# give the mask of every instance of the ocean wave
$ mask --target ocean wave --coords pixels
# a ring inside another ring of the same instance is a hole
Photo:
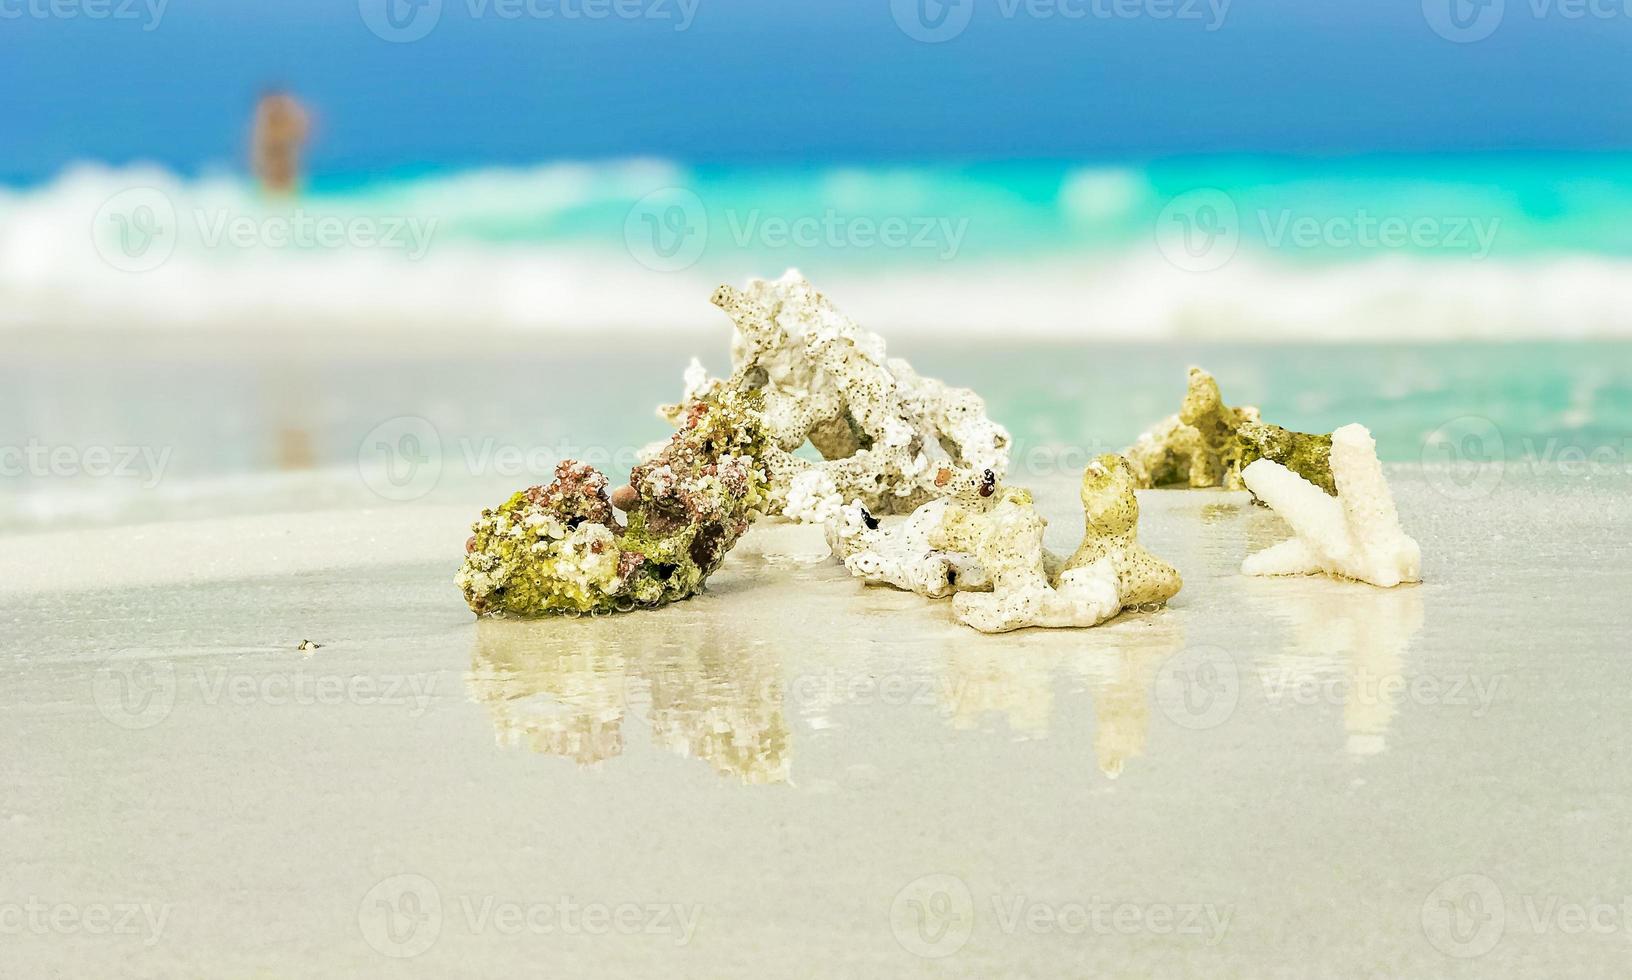
[[[1175,178],[1138,169],[1061,167],[1015,174],[928,168],[708,171],[657,160],[454,172],[316,189],[297,201],[268,200],[231,175],[183,178],[157,167],[77,166],[43,187],[0,192],[0,325],[18,328],[266,329],[302,326],[373,333],[394,330],[644,331],[717,328],[721,318],[705,301],[713,286],[800,267],[860,320],[891,332],[1123,338],[1410,339],[1632,336],[1632,259],[1608,250],[1558,248],[1523,254],[1342,247],[1327,222],[1325,249],[1274,248],[1263,239],[1274,223],[1241,218],[1220,238],[1211,193],[1244,210],[1256,197],[1210,190],[1174,221]],[[1185,234],[1207,233],[1199,253],[1164,237],[1163,221]]]

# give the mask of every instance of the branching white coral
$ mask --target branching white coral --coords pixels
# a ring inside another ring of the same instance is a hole
[[[1420,547],[1401,530],[1393,497],[1386,483],[1370,432],[1362,425],[1354,424],[1336,430],[1332,436],[1331,468],[1338,494],[1335,499],[1278,463],[1260,459],[1242,470],[1247,486],[1291,526],[1296,537],[1246,558],[1241,571],[1251,576],[1329,574],[1387,587],[1420,580]]]
[[[941,495],[935,477],[942,468],[1004,475],[1008,462],[1009,434],[986,416],[984,403],[973,392],[919,376],[904,360],[887,357],[883,340],[846,317],[796,271],[790,271],[777,281],[754,280],[742,291],[722,286],[712,298],[735,322],[732,350],[733,379],[763,392],[765,420],[773,447],[768,458],[772,509],[795,519],[815,519],[806,499],[793,500],[791,491],[799,475],[816,470],[827,477],[842,500],[860,500],[873,515],[904,514]],[[719,382],[702,381],[695,366],[687,370],[685,398],[661,413],[673,422],[683,418],[690,404]],[[792,454],[808,441],[824,459],[815,462]]]
[[[1037,513],[1028,490],[999,486],[994,478],[965,476],[945,480],[951,497],[924,505],[902,525],[886,530],[858,504],[848,507],[830,527],[830,542],[852,573],[871,583],[892,585],[934,598],[952,594],[955,618],[982,632],[1002,632],[1031,626],[1064,627],[1097,625],[1124,609],[1161,604],[1179,591],[1179,574],[1143,549],[1136,540],[1138,507],[1126,461],[1114,455],[1095,460],[1084,474],[1085,537],[1077,553],[1065,562],[1042,547],[1046,521]]]
[[[864,517],[854,516],[862,509],[856,503],[849,517],[833,526],[850,529],[849,535],[840,531],[833,542],[834,550],[852,574],[870,583],[887,584],[933,598],[941,598],[961,589],[991,588],[991,580],[979,562],[969,553],[938,549],[931,542],[931,536],[941,528],[951,501],[937,500],[925,504],[898,526],[888,529],[879,527],[867,528]]]

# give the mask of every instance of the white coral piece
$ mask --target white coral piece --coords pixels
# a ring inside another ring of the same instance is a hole
[[[830,476],[819,470],[809,470],[792,478],[788,487],[783,515],[789,519],[801,523],[820,524],[824,525],[837,516],[843,505],[843,500]]]
[[[763,416],[774,447],[767,458],[773,510],[787,508],[793,483],[801,474],[814,470],[826,474],[842,500],[860,499],[872,514],[905,514],[942,494],[936,480],[940,470],[990,471],[1000,479],[1007,470],[1010,439],[1005,429],[988,419],[983,401],[971,391],[919,376],[904,360],[886,357],[885,342],[844,315],[795,270],[777,281],[753,280],[743,291],[721,286],[713,299],[735,322],[732,350],[733,377],[760,389],[764,397]],[[687,370],[684,400],[661,411],[672,423],[684,417],[690,402],[719,382],[704,381],[694,366]],[[793,455],[807,441],[823,456],[819,462]]]
[[[1044,571],[1042,536],[1045,523],[1027,501],[1022,504],[1001,504],[992,512],[982,553],[992,573],[991,593],[960,592],[953,597],[953,615],[962,623],[985,633],[1005,632],[1026,627],[1092,627],[1112,618],[1122,609],[1115,570],[1108,559],[1062,573],[1052,587]]]
[[[1383,474],[1370,431],[1356,423],[1334,431],[1330,465],[1338,492],[1336,499],[1281,465],[1268,460],[1256,460],[1242,471],[1244,481],[1251,490],[1289,524],[1297,536],[1248,557],[1241,568],[1244,574],[1260,576],[1330,574],[1388,588],[1406,582],[1420,581],[1420,546],[1402,531],[1393,499]]]
[[[940,530],[951,502],[943,499],[927,503],[896,527],[855,531],[855,523],[847,520],[842,526],[852,529],[848,537],[841,532],[833,547],[851,574],[871,584],[885,584],[934,598],[942,598],[958,590],[991,588],[991,580],[979,562],[970,554],[939,549],[931,543],[931,536]],[[848,548],[842,542],[851,542]]]
[[[1042,546],[1046,520],[1036,511],[1029,491],[966,475],[948,483],[948,498],[927,503],[902,524],[886,530],[858,504],[845,509],[830,527],[830,543],[852,573],[872,584],[888,584],[934,598],[952,594],[954,618],[982,632],[1002,632],[1029,627],[1091,627],[1108,620],[1125,608],[1162,604],[1180,589],[1178,573],[1137,544],[1137,501],[1125,461],[1111,455],[1092,462],[1084,475],[1085,534],[1083,546],[1067,561]]]

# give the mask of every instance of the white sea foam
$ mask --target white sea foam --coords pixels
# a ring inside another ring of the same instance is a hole
[[[684,182],[686,173],[668,163],[636,161],[617,165],[562,164],[523,170],[478,171],[370,186],[353,194],[317,196],[295,205],[268,203],[231,177],[182,179],[159,168],[77,167],[42,189],[0,192],[0,326],[41,329],[57,325],[178,329],[312,327],[371,332],[401,328],[572,332],[719,327],[721,320],[705,299],[719,282],[773,275],[796,263],[861,321],[891,332],[1002,333],[1038,337],[1345,339],[1632,337],[1632,260],[1567,253],[1526,260],[1427,258],[1397,253],[1338,262],[1285,261],[1243,243],[1238,253],[1211,272],[1188,272],[1167,261],[1150,235],[1112,249],[1025,253],[971,249],[944,263],[882,251],[861,256],[719,245],[683,271],[653,271],[625,241],[623,221],[631,202],[650,190]],[[1139,174],[1109,170],[1076,173],[1064,184],[1058,204],[1073,221],[1125,215],[1149,197]],[[136,188],[174,211],[175,239],[121,252],[120,231],[140,237],[143,229],[112,223],[107,202]],[[831,199],[864,211],[877,197],[904,194],[911,180],[865,171],[836,171],[822,179]],[[278,244],[294,223],[322,219],[341,229],[336,241]],[[570,211],[580,222],[553,234],[551,220]],[[245,244],[230,244],[232,222],[249,225]],[[391,247],[378,242],[391,221],[403,222]],[[506,235],[507,220],[527,233]]]

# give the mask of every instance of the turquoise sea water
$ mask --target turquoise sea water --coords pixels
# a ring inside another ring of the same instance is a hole
[[[326,352],[308,345],[262,345],[248,352],[202,348],[181,338],[145,342],[139,352],[105,341],[88,350],[32,353],[0,366],[0,447],[63,447],[72,463],[95,446],[144,452],[122,475],[10,465],[0,477],[0,525],[25,526],[62,519],[193,513],[200,507],[255,510],[270,496],[281,505],[319,507],[499,497],[521,486],[548,482],[559,458],[583,458],[611,473],[628,470],[638,449],[669,432],[652,410],[679,395],[685,361],[695,353],[716,373],[728,366],[724,334],[669,338],[628,350],[612,345],[462,349],[397,354],[378,348]],[[1149,425],[1178,409],[1189,363],[1213,370],[1229,402],[1260,405],[1267,420],[1315,432],[1358,421],[1372,429],[1384,460],[1442,468],[1464,483],[1489,475],[1481,466],[1582,480],[1632,475],[1632,346],[1623,343],[1450,345],[1010,344],[940,347],[919,339],[891,346],[926,373],[975,388],[1014,437],[1011,473],[1020,482],[1069,477],[1099,453],[1121,450]]]
[[[556,459],[586,454],[614,473],[665,431],[651,410],[679,393],[681,371],[692,354],[725,371],[730,327],[706,300],[715,285],[800,267],[846,311],[926,372],[976,389],[1015,437],[1017,474],[1054,475],[1121,447],[1178,406],[1188,364],[1212,369],[1231,403],[1261,405],[1268,420],[1315,432],[1358,421],[1372,427],[1385,460],[1431,464],[1492,461],[1594,474],[1632,459],[1632,156],[1309,159],[1208,158],[1133,165],[1041,163],[875,168],[715,168],[646,161],[400,175],[365,181],[319,180],[296,202],[268,202],[230,176],[183,179],[153,168],[78,170],[44,186],[0,195],[0,308],[12,342],[0,375],[0,451],[135,447],[165,458],[162,470],[112,478],[36,463],[0,471],[0,522],[195,499],[197,486],[239,480],[254,493],[267,475],[342,474],[315,482],[313,505],[375,493],[363,478],[378,429],[415,420],[415,456],[437,472],[428,494],[479,484],[485,494],[548,479]],[[435,230],[415,257],[356,242],[210,244],[198,233],[215,221],[248,219],[253,230],[298,214],[358,225],[397,217]],[[137,231],[140,204],[176,226],[163,261],[143,264],[86,233],[111,215]],[[886,241],[891,221],[928,233],[927,247]],[[1386,221],[1404,222],[1403,241],[1381,238]]]
[[[1624,338],[1632,332],[1632,154],[1338,157],[1334,158],[1201,157],[1166,160],[729,167],[656,160],[550,162],[524,167],[424,171],[342,179],[318,175],[299,198],[268,200],[232,173],[187,178],[157,167],[78,166],[41,185],[0,192],[0,307],[6,318],[43,330],[61,322],[213,331],[249,321],[271,331],[313,322],[373,331],[518,329],[552,334],[697,329],[716,322],[705,300],[716,285],[800,269],[862,323],[884,334],[1026,335],[1061,340],[1107,337],[1141,342],[1184,337],[1299,340]]]
[[[1632,156],[1617,154],[1536,155],[1390,156],[1313,159],[1250,157],[1194,157],[1140,163],[1028,162],[849,167],[692,167],[662,163],[461,172],[425,171],[366,181],[352,178],[314,183],[313,202],[379,211],[437,207],[448,239],[487,243],[604,242],[621,238],[629,211],[642,193],[678,188],[668,199],[689,212],[675,217],[708,225],[712,256],[729,252],[740,239],[763,251],[847,253],[858,261],[944,261],[951,241],[937,221],[961,227],[955,251],[964,258],[1035,257],[1062,252],[1114,252],[1145,247],[1174,201],[1201,189],[1218,191],[1234,207],[1242,243],[1296,260],[1333,261],[1390,251],[1418,256],[1519,258],[1559,254],[1632,255]],[[926,247],[874,248],[845,241],[858,221],[933,226]],[[1397,245],[1346,241],[1337,224],[1353,225],[1358,240],[1367,221],[1424,225]],[[815,244],[779,244],[767,225],[805,221]],[[837,235],[821,224],[831,218],[841,225]],[[1327,229],[1309,236],[1310,221]]]
[[[746,253],[850,259],[871,264],[1143,250],[1165,221],[1215,202],[1236,213],[1203,216],[1200,222],[1233,221],[1244,248],[1270,250],[1291,261],[1362,259],[1380,254],[1509,259],[1563,255],[1632,256],[1632,154],[1404,155],[1320,158],[1226,156],[1137,161],[1032,161],[921,165],[695,166],[669,160],[555,161],[526,167],[413,170],[366,177],[314,175],[304,197],[293,202],[263,200],[230,173],[186,179],[157,167],[77,166],[34,186],[0,189],[0,219],[30,216],[35,208],[68,207],[72,190],[108,197],[130,187],[159,186],[177,209],[232,207],[234,214],[266,217],[301,210],[313,215],[396,217],[435,223],[436,245],[502,248],[564,243],[622,247],[652,213],[659,233],[681,230],[707,238],[706,257],[726,259]],[[898,223],[925,242],[893,246],[865,227]],[[1386,222],[1406,225],[1403,240],[1375,233]],[[1198,190],[1222,195],[1212,202],[1193,199]]]

